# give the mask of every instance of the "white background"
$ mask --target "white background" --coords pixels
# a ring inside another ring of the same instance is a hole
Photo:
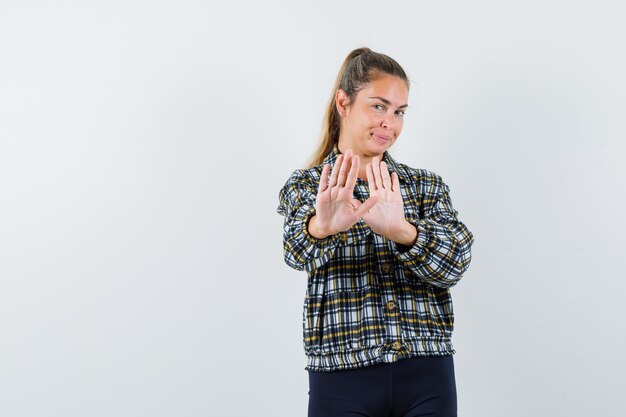
[[[408,72],[412,85],[405,129],[390,153],[399,161],[439,173],[450,187],[454,206],[475,236],[471,268],[453,290],[456,318],[454,341],[460,417],[617,416],[626,406],[622,383],[626,370],[624,237],[626,108],[625,7],[616,1],[257,1],[242,2],[172,1],[1,1],[0,6],[0,416],[303,416],[306,412],[308,382],[302,345],[301,311],[307,274],[289,269],[282,260],[282,219],[276,212],[279,190],[293,170],[302,166],[317,144],[324,107],[341,62],[351,49],[365,45],[394,57]]]

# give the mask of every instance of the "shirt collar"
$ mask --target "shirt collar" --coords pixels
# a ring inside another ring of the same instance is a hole
[[[388,166],[390,172],[397,172],[400,182],[410,182],[411,178],[411,175],[407,168],[401,164],[395,161],[386,150],[383,155],[383,159]],[[330,151],[323,161],[323,165],[327,163],[331,165],[331,170],[333,168],[337,158],[341,153],[339,150],[337,145],[335,144]]]

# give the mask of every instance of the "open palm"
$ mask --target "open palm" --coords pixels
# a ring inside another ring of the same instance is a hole
[[[372,161],[372,163],[367,165],[366,172],[370,194],[370,198],[377,197],[378,203],[362,216],[364,220],[372,230],[373,232],[383,236],[390,237],[400,230],[405,222],[403,204],[398,175],[394,172],[390,176],[387,165],[383,160],[379,164],[379,160],[376,156]]]
[[[378,197],[371,197],[363,203],[353,197],[353,193],[360,164],[359,157],[354,155],[350,149],[344,154],[339,155],[336,162],[329,180],[327,180],[331,165],[326,164],[322,171],[316,201],[316,216],[317,227],[322,230],[324,235],[331,235],[348,230],[369,210],[376,205]]]

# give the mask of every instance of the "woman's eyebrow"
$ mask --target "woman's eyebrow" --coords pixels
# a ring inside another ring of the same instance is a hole
[[[377,99],[381,101],[387,105],[390,105],[391,103],[390,101],[382,97],[376,96],[372,97],[369,97],[369,99]],[[398,107],[399,108],[403,108],[408,107],[408,104],[405,104]]]

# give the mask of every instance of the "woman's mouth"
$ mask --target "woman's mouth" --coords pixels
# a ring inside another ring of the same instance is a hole
[[[373,133],[372,136],[375,140],[381,143],[385,143],[389,142],[392,138],[393,137],[389,135],[385,135],[377,134]]]

